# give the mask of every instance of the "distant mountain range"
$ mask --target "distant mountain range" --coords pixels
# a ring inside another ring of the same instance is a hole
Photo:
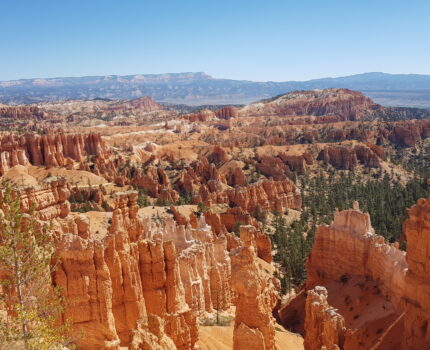
[[[201,72],[179,73],[117,76],[119,75],[16,80],[0,82],[0,103],[9,104],[23,104],[62,100],[79,99],[131,99],[149,95],[159,102],[193,105],[216,104],[243,104],[297,90],[320,89],[338,87],[361,91],[378,103],[387,106],[400,106],[430,108],[430,75],[404,74],[367,73],[336,78],[324,78],[305,81],[269,82],[257,82],[242,80],[217,79]]]

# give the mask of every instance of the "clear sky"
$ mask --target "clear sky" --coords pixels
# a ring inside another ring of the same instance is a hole
[[[430,0],[228,0],[134,0],[0,0],[0,80],[44,77],[177,72],[203,71],[215,77],[264,81],[304,80],[321,77],[346,75],[374,71],[430,74]]]

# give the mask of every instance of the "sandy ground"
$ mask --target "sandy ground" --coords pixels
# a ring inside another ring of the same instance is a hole
[[[69,183],[79,186],[98,185],[108,183],[105,179],[90,172],[79,170],[70,170],[63,168],[49,168],[34,166],[26,166],[18,165],[8,170],[1,178],[2,181],[7,180],[18,186],[36,186],[47,177],[52,176],[65,177]]]
[[[92,235],[98,238],[103,238],[107,235],[109,226],[110,226],[110,221],[112,217],[112,212],[103,212],[92,211],[84,213],[88,216],[88,217],[90,221],[90,230]]]
[[[199,340],[197,344],[199,345],[201,350],[233,350],[233,326],[224,327],[218,326],[199,326]],[[285,331],[280,331],[276,330],[276,344],[278,349],[299,350],[304,350],[303,339],[301,336]],[[276,327],[280,330],[280,325]]]
[[[140,208],[138,212],[139,216],[144,217],[151,217],[155,216],[166,217],[170,217],[174,216],[169,212],[169,207],[171,206],[160,207],[162,206],[146,206],[148,207]],[[189,218],[190,214],[197,211],[197,205],[184,205],[182,206],[175,206],[176,209],[183,215],[187,218]]]
[[[103,178],[87,171],[79,170],[70,170],[63,168],[48,168],[32,166],[28,169],[29,174],[35,178],[40,181],[49,174],[53,176],[65,177],[67,180],[67,182],[80,186],[97,185],[104,184],[108,182]]]
[[[339,312],[345,319],[345,323],[347,327],[354,330],[359,329],[353,334],[358,344],[362,344],[363,348],[367,349],[380,342],[384,343],[384,346],[393,345],[395,350],[401,339],[402,329],[394,326],[395,332],[392,331],[391,327],[401,315],[397,314],[395,309],[391,302],[384,297],[378,287],[377,282],[367,281],[353,277],[345,284],[338,282],[334,282],[326,286],[328,290],[328,298],[329,304],[339,310]],[[388,336],[388,340],[383,339]],[[384,347],[380,349],[388,349]]]

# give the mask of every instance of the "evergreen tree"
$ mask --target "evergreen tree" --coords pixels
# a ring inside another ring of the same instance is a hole
[[[55,268],[56,264],[52,262],[54,258],[54,244],[49,225],[40,224],[35,217],[34,208],[28,213],[21,213],[20,199],[9,186],[5,184],[0,201],[0,274],[1,301],[7,310],[7,314],[0,318],[0,349],[8,349],[21,347],[27,350],[45,350],[56,349],[66,342],[67,324],[60,325],[59,319],[63,311],[62,300],[58,289],[52,286],[51,275]]]

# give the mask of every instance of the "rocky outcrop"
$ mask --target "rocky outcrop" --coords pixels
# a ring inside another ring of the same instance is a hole
[[[401,306],[406,266],[405,253],[400,250],[396,244],[386,244],[383,237],[375,234],[370,222],[369,214],[360,212],[356,204],[356,208],[335,213],[333,223],[329,226],[318,226],[315,236],[315,242],[306,264],[308,276],[306,283],[307,290],[319,285],[325,285],[332,281],[338,281],[347,276],[358,276],[363,277],[368,276],[380,282],[381,291],[390,297],[394,304]]]
[[[222,119],[229,119],[238,117],[238,111],[235,107],[229,106],[225,106],[215,111],[215,114],[217,118]]]
[[[420,139],[420,133],[419,128],[414,125],[396,125],[392,131],[389,136],[390,141],[396,144],[403,146],[410,147],[414,146]]]
[[[267,116],[271,115],[280,116],[290,116],[294,115],[301,116],[306,116],[310,115],[321,116],[334,115],[340,117],[341,120],[360,120],[373,111],[382,109],[382,107],[373,103],[372,100],[357,92],[346,89],[324,89],[326,90],[297,91],[286,94],[268,101],[257,102],[249,105],[240,110],[240,115],[249,116]]]
[[[209,110],[202,110],[197,112],[188,114],[182,116],[182,118],[189,121],[190,122],[203,122],[211,120],[215,118],[215,113]]]
[[[220,165],[226,162],[231,158],[223,148],[217,145],[212,148],[212,149],[208,155],[207,154],[207,159],[209,163],[214,163],[219,166]]]
[[[176,191],[171,188],[170,180],[165,171],[160,167],[150,165],[146,169],[138,168],[129,168],[124,170],[123,176],[127,179],[132,178],[131,182],[136,185],[145,190],[152,197],[157,198],[171,202],[175,202],[179,199],[179,195]],[[131,181],[119,181],[125,184]]]
[[[408,244],[406,260],[409,268],[406,277],[405,302],[406,300],[405,331],[403,344],[404,349],[413,350],[425,349],[430,348],[430,329],[429,325],[430,321],[430,261],[429,257],[430,247],[429,234],[430,236],[430,199],[420,199],[409,211],[409,217],[405,222],[403,228]]]
[[[109,150],[99,135],[90,133],[91,134],[67,134],[45,135],[32,134],[18,135],[9,135],[3,136],[0,140],[0,171],[2,175],[11,167],[17,165],[26,165],[65,166],[74,161],[79,162],[84,161],[86,157],[92,156],[104,158],[109,154]]]
[[[54,276],[55,284],[62,287],[65,298],[69,301],[64,315],[64,319],[69,319],[76,330],[80,330],[86,335],[77,342],[82,349],[117,349],[121,346],[128,346],[132,349],[192,350],[198,338],[197,319],[200,313],[226,309],[232,305],[232,295],[230,291],[230,260],[227,250],[227,240],[225,236],[217,237],[206,223],[203,216],[198,220],[195,228],[179,226],[170,218],[157,223],[139,216],[137,202],[137,192],[116,193],[116,209],[111,213],[103,213],[105,220],[111,223],[105,236],[94,236],[89,229],[89,221],[84,214],[69,216],[58,222],[56,229],[63,233],[57,249],[62,263]]]
[[[327,289],[323,287],[318,286],[313,289],[308,291],[307,295],[305,311],[306,313],[305,324],[306,334],[304,344],[306,350],[318,350],[322,349],[331,350],[335,350],[344,349],[345,333],[346,330],[344,318],[335,309],[329,305],[327,300],[328,296]]]
[[[15,193],[20,197],[21,203],[21,212],[27,212],[33,209],[39,220],[47,221],[59,218],[66,218],[70,211],[70,203],[68,202],[69,192],[65,179],[51,177],[44,180],[39,186],[21,188]]]
[[[278,181],[286,178],[287,174],[290,174],[290,170],[288,166],[281,158],[264,155],[258,159],[258,161],[256,164],[256,169],[261,173],[267,177]]]
[[[33,106],[6,106],[0,105],[0,118],[8,118],[16,120],[17,119],[43,119],[46,114],[37,107]]]
[[[234,187],[239,186],[243,186],[247,184],[247,180],[246,176],[241,167],[236,166],[234,167],[229,168],[228,172],[225,177],[226,177],[226,181],[229,186],[233,186]]]
[[[118,103],[111,104],[106,107],[106,110],[111,111],[118,111],[123,112],[129,110],[138,110],[144,112],[149,112],[161,110],[164,108],[159,104],[152,98],[149,96],[145,96],[139,98]]]
[[[232,207],[239,207],[249,213],[253,213],[258,205],[262,211],[275,211],[282,214],[287,208],[297,209],[301,209],[301,197],[295,185],[289,180],[280,181],[264,180],[245,187],[237,188],[232,188],[222,191],[212,191],[206,186],[201,186],[197,200],[201,200],[210,204],[216,203],[227,204]]]
[[[304,174],[309,165],[313,164],[314,160],[312,156],[309,152],[304,152],[299,155],[293,155],[286,153],[282,152],[275,156],[265,155],[256,157],[257,162],[255,165],[257,170],[267,177],[272,178],[277,181],[285,179],[288,175],[292,175],[293,171],[299,174]]]
[[[314,163],[314,159],[310,153],[309,152],[305,152],[300,155],[291,155],[284,153],[280,153],[279,156],[285,164],[287,164],[290,170],[302,174],[305,172],[308,166],[313,164]]]
[[[357,145],[354,147],[354,151],[357,157],[357,160],[362,164],[367,167],[376,168],[380,167],[380,163],[381,161],[380,156],[385,158],[384,150],[374,144],[373,147],[369,147],[366,145]]]
[[[376,168],[380,166],[381,162],[381,158],[385,159],[385,154],[382,148],[375,145],[367,144],[359,144],[352,147],[347,145],[335,146],[327,146],[318,154],[317,160],[321,160],[326,163],[331,165],[337,169],[352,170],[360,163],[367,167]]]
[[[325,163],[329,164],[336,168],[347,170],[353,170],[358,163],[357,158],[355,152],[351,149],[345,147],[339,146],[328,146],[319,153],[317,160],[321,160]]]
[[[232,208],[227,208],[226,211],[219,214],[221,224],[224,225],[228,232],[232,232],[237,224],[244,225],[252,225],[256,227],[259,225],[256,220],[252,215],[245,211],[240,207],[234,207]]]
[[[234,350],[275,350],[275,336],[274,319],[272,315],[272,311],[277,302],[279,285],[279,281],[266,271],[262,267],[257,261],[254,232],[253,226],[242,226],[240,232],[242,245],[231,252],[232,266],[232,289],[237,293],[236,304],[236,313],[234,330],[233,347]]]
[[[409,301],[404,295],[407,288],[406,275],[407,267],[405,253],[398,249],[398,244],[387,244],[382,237],[375,234],[371,226],[369,215],[361,213],[356,202],[353,209],[336,213],[333,222],[330,226],[319,226],[315,235],[315,243],[308,258],[306,288],[308,292],[308,298],[306,303],[305,338],[306,349],[318,349],[324,345],[328,348],[337,349],[335,344],[341,349],[373,348],[378,349],[395,348],[407,350],[413,348],[401,346],[402,338],[407,313],[405,308]],[[321,288],[316,286],[323,286],[327,289],[320,293]],[[413,305],[417,299],[410,299]],[[337,308],[335,312],[331,307]]]

